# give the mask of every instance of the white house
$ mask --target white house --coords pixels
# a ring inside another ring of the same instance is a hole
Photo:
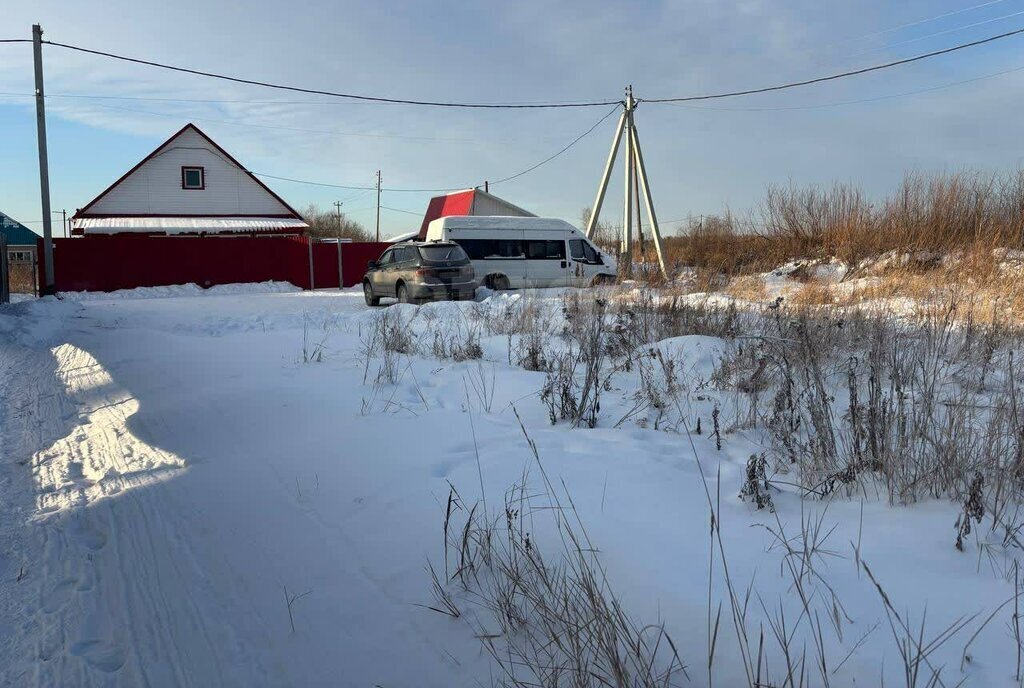
[[[72,234],[85,236],[120,234],[169,235],[236,234],[240,235],[285,234],[300,235],[308,226],[295,210],[197,127],[189,123],[76,213],[73,217]]]

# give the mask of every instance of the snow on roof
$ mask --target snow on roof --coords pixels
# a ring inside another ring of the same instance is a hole
[[[447,229],[470,229],[493,230],[511,229],[520,230],[560,230],[565,231],[578,230],[575,226],[563,220],[555,218],[512,216],[448,216],[432,221],[442,223]]]
[[[419,231],[413,231],[396,235],[384,240],[388,243],[398,243],[413,240],[419,237]]]
[[[244,217],[215,218],[193,217],[106,217],[104,218],[76,218],[73,225],[73,232],[88,234],[145,233],[163,232],[167,234],[224,233],[280,232],[290,230],[301,231],[309,226],[302,220],[282,218]]]

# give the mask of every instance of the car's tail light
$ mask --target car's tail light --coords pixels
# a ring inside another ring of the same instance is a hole
[[[438,273],[436,269],[430,268],[420,268],[415,272],[419,276],[424,276],[437,277]]]

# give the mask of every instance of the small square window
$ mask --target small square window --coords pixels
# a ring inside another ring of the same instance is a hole
[[[189,190],[200,190],[205,189],[205,171],[203,167],[181,167],[182,183],[182,189]]]

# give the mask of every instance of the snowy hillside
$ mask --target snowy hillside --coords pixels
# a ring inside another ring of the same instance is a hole
[[[522,585],[539,580],[529,569],[542,556],[549,576],[562,560],[595,577],[593,589],[622,616],[661,685],[1019,686],[1021,645],[1017,622],[1018,490],[1009,465],[1020,442],[1013,332],[970,331],[937,315],[919,330],[882,329],[856,316],[794,325],[771,309],[749,317],[708,303],[660,307],[660,295],[601,293],[578,298],[555,292],[501,294],[484,301],[367,309],[359,292],[295,292],[280,284],[208,290],[177,288],[18,303],[0,310],[0,684],[49,686],[472,686],[539,680],[528,658],[602,657],[599,648],[528,648],[547,616],[534,599],[507,589],[501,561],[524,566]],[[969,504],[974,472],[984,475],[980,521]],[[637,664],[620,685],[651,685]],[[871,425],[875,407],[891,414],[884,434]],[[585,638],[599,623],[582,624],[561,638]],[[957,470],[934,458],[943,452],[963,458]],[[978,411],[923,413],[921,404]],[[868,369],[875,341],[882,377]],[[792,365],[792,378],[780,377],[781,359]],[[904,369],[904,387],[885,396]],[[789,407],[778,385],[793,385]],[[896,349],[917,360],[892,361]]]

